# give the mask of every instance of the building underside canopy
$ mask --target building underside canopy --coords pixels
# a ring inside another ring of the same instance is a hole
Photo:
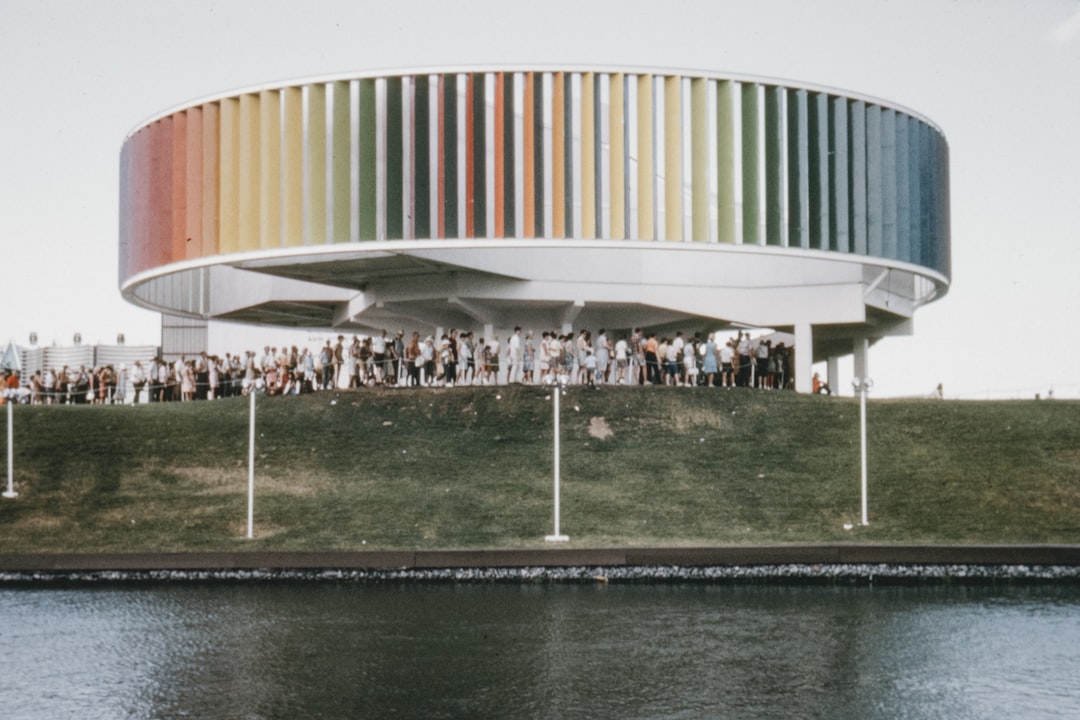
[[[815,358],[850,352],[852,338],[908,334],[913,311],[946,289],[945,280],[929,277],[924,268],[898,263],[873,262],[871,258],[781,249],[593,241],[483,241],[372,243],[275,254],[252,253],[226,265],[196,266],[157,276],[136,279],[130,290],[150,305],[154,295],[181,283],[200,302],[199,315],[208,319],[365,333],[385,329],[421,330],[492,327],[504,331],[518,325],[537,331],[568,328],[706,331],[740,328],[769,328],[789,330],[799,323],[813,325]]]

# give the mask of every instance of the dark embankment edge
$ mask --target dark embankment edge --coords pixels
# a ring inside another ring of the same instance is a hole
[[[913,581],[933,579],[1004,580],[1048,580],[1080,582],[1080,545],[885,545],[821,544],[803,545],[580,549],[558,548],[508,550],[435,550],[344,552],[276,552],[0,554],[0,582],[64,580],[215,579],[327,579],[340,578],[418,580],[582,580],[679,580],[858,579],[874,578]]]

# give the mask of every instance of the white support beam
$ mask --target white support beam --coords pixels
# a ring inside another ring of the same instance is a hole
[[[797,392],[809,394],[813,392],[813,380],[812,376],[813,358],[813,339],[812,326],[808,323],[799,323],[794,326],[795,342],[795,388]]]
[[[444,317],[434,308],[428,310],[404,303],[380,302],[375,306],[380,309],[402,318],[406,318],[432,330],[443,325]]]
[[[562,332],[567,333],[571,332],[573,328],[573,324],[584,308],[585,304],[584,300],[577,300],[570,304],[564,307],[559,316],[559,322]]]
[[[863,293],[864,299],[870,296],[870,295],[888,276],[890,271],[887,269],[883,269],[876,277],[866,288]]]
[[[493,323],[495,319],[489,309],[481,305],[464,300],[456,296],[450,296],[447,300],[448,304],[458,308],[476,322],[480,324],[489,324]]]
[[[366,297],[364,293],[358,293],[346,301],[338,304],[334,308],[332,320],[332,327],[338,327],[350,323],[359,315],[371,305],[370,299]]]

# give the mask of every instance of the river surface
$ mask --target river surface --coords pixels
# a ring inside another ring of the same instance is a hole
[[[704,584],[233,583],[229,582],[0,587],[0,717],[16,720],[90,718],[787,718],[1063,718],[1080,713],[1080,585],[988,586],[911,585],[886,587]]]

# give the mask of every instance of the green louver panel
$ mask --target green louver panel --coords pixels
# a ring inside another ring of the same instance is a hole
[[[883,196],[882,219],[882,253],[884,257],[896,259],[898,243],[897,236],[897,169],[895,112],[891,109],[883,109],[881,117],[882,170],[882,192]]]
[[[351,238],[351,124],[350,120],[351,112],[350,90],[348,81],[338,81],[333,84],[333,109],[332,168],[332,242],[348,242]]]
[[[866,178],[867,198],[866,202],[867,228],[867,253],[876,256],[883,255],[883,214],[884,216],[882,145],[881,131],[882,121],[880,105],[867,105],[866,110]]]
[[[481,73],[475,73],[469,78],[472,85],[472,105],[470,109],[472,120],[472,181],[473,187],[470,199],[472,206],[471,210],[473,222],[473,237],[483,237],[487,236],[486,183],[486,120],[485,75]]]
[[[327,167],[326,86],[322,84],[313,84],[308,88],[308,111],[307,152],[308,178],[306,220],[306,244],[321,245],[326,243],[327,181]]]
[[[403,215],[403,171],[404,157],[402,117],[402,79],[398,77],[389,77],[386,82],[386,240],[392,240],[404,238]]]
[[[359,240],[377,240],[377,208],[376,191],[378,183],[378,173],[376,147],[377,128],[377,114],[375,84],[375,79],[360,79],[358,89],[359,108],[358,113],[358,186],[357,191],[359,223]]]
[[[742,136],[742,176],[743,226],[743,244],[757,245],[761,243],[760,230],[759,156],[760,148],[760,135],[758,125],[758,84],[742,84],[741,95]]]
[[[425,75],[415,76],[413,81],[415,90],[413,105],[414,129],[413,135],[414,151],[412,156],[413,162],[414,204],[412,211],[414,222],[414,238],[432,238],[431,223],[430,130],[430,113],[429,78]]]
[[[808,130],[809,134],[809,247],[813,249],[828,249],[830,211],[829,206],[829,138],[828,97],[822,93],[811,93],[809,100]]]
[[[787,94],[787,102],[788,174],[787,178],[788,192],[788,245],[792,247],[809,248],[809,164],[807,91],[802,89],[788,89]]]
[[[535,237],[543,237],[545,233],[544,221],[545,217],[545,191],[544,138],[545,126],[543,80],[542,73],[535,73],[533,89],[533,136],[534,140],[533,173],[533,191],[534,225],[533,232]]]
[[[849,104],[848,143],[850,151],[849,179],[850,195],[850,209],[851,251],[857,254],[865,255],[867,251],[867,201],[866,132],[866,107],[863,101],[854,101]]]
[[[736,222],[737,218],[735,197],[735,133],[734,110],[734,83],[728,79],[717,82],[717,137],[718,197],[718,242],[731,244],[736,242]]]
[[[765,135],[766,245],[783,245],[782,225],[783,217],[783,200],[782,196],[783,180],[782,129],[781,108],[783,89],[775,86],[766,86],[764,102],[765,106]]]
[[[931,250],[930,244],[924,240],[931,237],[933,232],[933,174],[932,135],[925,125],[920,127],[920,157],[921,169],[920,173],[922,180],[921,188],[920,231],[924,241],[920,249],[919,262],[924,265],[932,265],[934,259]]]
[[[440,140],[443,145],[442,150],[444,167],[443,176],[443,201],[439,212],[442,212],[445,238],[458,238],[458,158],[457,75],[449,74],[442,78],[443,115],[442,113],[443,130]]]
[[[850,217],[850,184],[849,175],[850,161],[848,127],[848,109],[847,100],[842,97],[830,97],[829,102],[829,157],[828,164],[831,190],[829,204],[829,235],[832,244],[829,249],[842,252],[851,252]]]
[[[930,135],[931,159],[931,187],[942,189],[932,195],[932,219],[929,231],[925,241],[928,249],[928,265],[947,271],[946,253],[949,221],[947,184],[948,178],[948,164],[947,148],[940,135],[935,133]]]
[[[938,147],[938,163],[939,171],[936,177],[938,184],[939,192],[937,193],[939,220],[936,234],[927,240],[934,248],[935,267],[943,274],[947,276],[951,275],[950,251],[951,223],[951,209],[949,151],[947,142],[943,135],[935,133],[936,142]]]
[[[896,159],[896,231],[897,239],[896,258],[907,262],[910,255],[910,184],[908,176],[910,156],[908,142],[908,117],[897,113],[895,125]]]
[[[503,226],[501,230],[504,237],[514,237],[516,233],[515,198],[516,191],[515,184],[515,151],[514,73],[502,73],[503,81],[503,115],[501,123],[503,131],[501,151],[503,166],[503,183],[501,188],[503,200]]]
[[[909,185],[908,198],[909,205],[907,222],[909,237],[908,249],[904,259],[911,262],[918,262],[920,231],[919,227],[920,205],[919,121],[913,118],[908,118],[908,148],[907,152],[908,162],[908,181]]]
[[[708,112],[707,105],[708,81],[702,78],[691,80],[691,161],[692,213],[691,240],[704,242],[710,240],[709,175],[709,164]]]

